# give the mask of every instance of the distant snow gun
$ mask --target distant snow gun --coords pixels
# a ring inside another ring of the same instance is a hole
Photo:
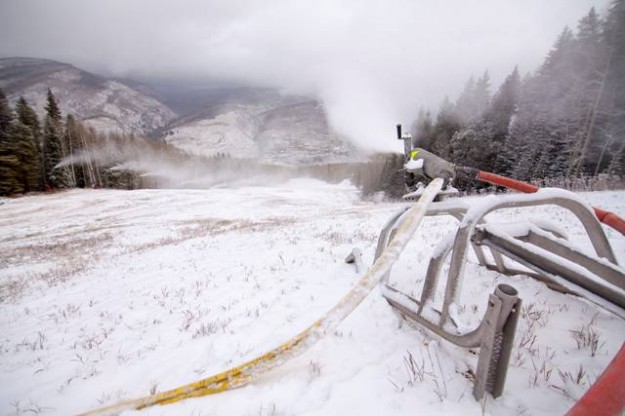
[[[403,199],[418,199],[420,187],[414,185],[415,181],[414,176],[421,176],[430,180],[435,177],[443,177],[446,186],[454,177],[461,176],[467,179],[474,180],[499,186],[525,193],[536,193],[540,188],[534,185],[490,172],[482,171],[475,168],[463,166],[457,166],[431,153],[416,147],[410,134],[402,134],[402,125],[397,124],[397,138],[404,141],[404,149],[406,176],[406,185],[411,192],[405,195]],[[594,213],[600,221],[625,235],[625,220],[614,213],[593,206]]]

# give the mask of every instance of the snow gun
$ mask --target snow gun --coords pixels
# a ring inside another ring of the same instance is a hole
[[[425,278],[418,281],[423,286],[419,297],[399,291],[389,275],[382,281],[381,292],[391,306],[405,319],[418,324],[455,345],[466,348],[479,348],[477,365],[474,371],[474,397],[480,401],[486,392],[497,398],[503,391],[521,303],[517,290],[509,284],[499,284],[489,297],[484,317],[478,327],[468,332],[455,328],[454,311],[461,294],[469,251],[473,251],[479,265],[506,275],[524,275],[543,281],[551,290],[584,298],[591,303],[625,319],[625,269],[620,265],[601,222],[625,235],[625,221],[614,213],[598,208],[592,208],[575,193],[562,189],[543,189],[531,184],[474,168],[455,165],[417,147],[408,133],[403,135],[398,124],[397,138],[404,141],[405,169],[408,190],[418,176],[426,181],[441,181],[437,173],[452,171],[454,178],[474,180],[515,190],[522,194],[509,193],[482,199],[475,203],[458,198],[429,203],[425,217],[451,216],[459,223],[456,232],[443,238],[436,246],[427,268]],[[625,407],[625,387],[617,381],[625,378],[625,343],[603,374],[566,415],[571,416],[590,414],[621,415]],[[509,223],[490,223],[486,216],[499,210],[541,207],[548,205],[555,206],[577,217],[582,226],[581,232],[592,246],[590,251],[577,246],[554,224],[544,218]],[[387,222],[380,235],[375,259],[385,246],[394,241],[395,230],[403,223],[404,212],[399,212]],[[437,293],[442,302],[439,309],[434,308]],[[416,200],[421,204],[421,198],[417,194]]]
[[[454,165],[454,168],[456,176],[462,176],[467,179],[474,180],[502,187],[524,193],[535,193],[540,189],[538,186],[525,182],[503,176],[490,172],[484,171],[471,167]],[[625,220],[614,213],[599,208],[593,207],[594,213],[600,221],[625,235]],[[411,135],[407,134],[402,134],[402,127],[400,123],[397,126],[397,138],[404,141],[404,153],[406,161],[410,160],[411,154],[415,148]]]

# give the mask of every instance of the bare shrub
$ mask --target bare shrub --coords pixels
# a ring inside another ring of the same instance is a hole
[[[597,353],[605,344],[605,342],[600,341],[601,335],[594,327],[596,317],[591,320],[590,324],[584,325],[574,330],[570,330],[571,335],[577,346],[577,350],[588,349],[591,357],[594,357]]]
[[[216,323],[212,322],[207,322],[209,323],[202,323],[199,328],[196,329],[195,332],[192,337],[194,339],[201,337],[208,336],[217,332],[218,326]]]
[[[314,379],[320,376],[322,367],[318,361],[310,361],[308,365],[308,372],[310,380]]]
[[[404,366],[406,370],[408,377],[408,385],[412,386],[417,382],[423,382],[425,374],[425,362],[423,358],[421,358],[421,362],[417,363],[412,354],[407,350],[407,355],[403,357]]]
[[[532,364],[534,371],[534,373],[530,375],[530,384],[529,382],[530,387],[534,388],[538,386],[539,382],[549,382],[553,371],[553,367],[548,364],[546,360],[542,362],[541,366],[537,366],[534,360],[532,360]]]

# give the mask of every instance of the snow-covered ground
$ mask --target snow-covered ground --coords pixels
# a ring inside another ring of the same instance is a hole
[[[357,190],[349,184],[332,185],[310,180],[293,180],[282,186],[200,190],[84,190],[0,200],[0,414],[69,415],[176,387],[214,374],[251,359],[290,339],[330,309],[359,279],[352,265],[343,262],[353,247],[360,247],[370,265],[380,229],[403,204],[361,201]],[[467,370],[475,367],[477,356],[401,320],[376,289],[330,334],[300,356],[240,389],[125,414],[160,415],[418,415],[562,415],[599,375],[625,340],[625,321],[581,299],[551,291],[528,276],[505,276],[468,262],[458,317],[469,326],[477,324],[495,285],[505,282],[516,287],[524,301],[504,394],[499,398],[475,402]],[[442,217],[427,218],[393,270],[392,283],[410,294],[418,290],[435,244],[455,229],[455,220]],[[497,215],[496,222],[532,218],[551,219],[575,241],[581,241],[580,225],[568,214],[553,206],[531,209],[512,209]],[[625,216],[625,191],[580,194],[593,204]],[[625,237],[609,229],[608,234],[620,263],[625,263]]]
[[[190,154],[211,157],[221,153],[230,155],[234,152],[240,152],[236,156],[253,157],[258,154],[259,150],[254,138],[258,132],[260,122],[254,114],[242,107],[219,115],[211,119],[201,118],[171,129],[168,134],[163,137],[165,141]]]

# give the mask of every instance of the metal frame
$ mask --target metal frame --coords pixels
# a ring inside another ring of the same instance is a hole
[[[382,292],[388,302],[402,314],[458,346],[469,348],[480,347],[473,395],[480,400],[486,391],[497,397],[502,393],[521,304],[514,287],[500,284],[489,298],[484,318],[475,330],[462,334],[450,317],[450,306],[458,300],[462,285],[469,247],[474,250],[480,264],[504,273],[520,273],[504,264],[504,256],[512,259],[533,270],[557,287],[565,288],[567,292],[583,296],[621,316],[625,316],[625,272],[618,264],[604,231],[591,208],[572,193],[564,190],[548,189],[532,194],[515,194],[489,197],[471,207],[461,200],[449,200],[429,205],[426,216],[450,215],[461,222],[455,236],[441,241],[430,261],[420,299],[416,300],[388,285],[390,271],[384,276]],[[570,245],[557,229],[545,225],[528,227],[527,232],[516,235],[506,232],[505,227],[490,227],[483,217],[500,209],[536,206],[555,205],[572,212],[583,226],[598,257],[588,256]],[[393,239],[395,233],[402,222],[408,207],[390,218],[381,232],[376,250],[374,263]],[[432,304],[443,265],[451,255],[441,312],[433,309]],[[495,264],[487,262],[484,247],[489,249]]]

